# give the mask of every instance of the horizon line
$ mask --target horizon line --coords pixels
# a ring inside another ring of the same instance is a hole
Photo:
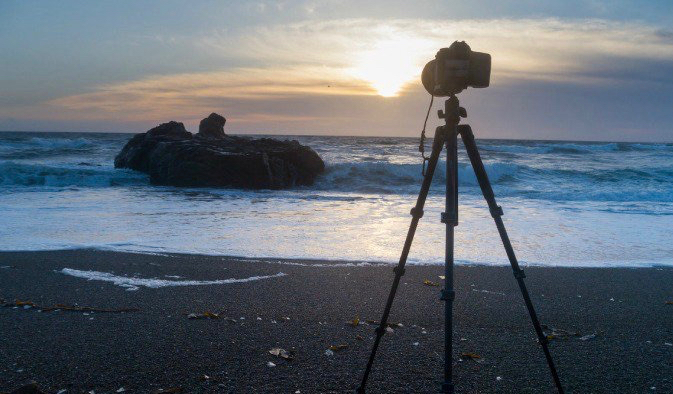
[[[343,135],[325,134],[280,134],[276,133],[272,134],[253,132],[237,132],[224,134],[238,136],[270,136],[293,137],[323,137],[364,138],[394,138],[417,139],[421,136],[402,136],[380,135],[351,135],[347,134]],[[570,140],[558,139],[547,139],[509,138],[493,138],[477,137],[476,140],[511,141],[555,142],[571,142],[594,143],[629,143],[652,144],[673,144],[673,140],[669,141],[661,141],[657,142],[649,141],[624,140],[620,141],[600,140],[580,140],[574,139]],[[54,134],[58,133],[87,134],[127,134],[131,135],[142,134],[145,132],[130,132],[108,131],[46,131],[42,130],[38,131],[22,130],[0,130],[0,133],[42,133],[46,134],[50,133]],[[426,137],[427,140],[432,140],[434,137]]]

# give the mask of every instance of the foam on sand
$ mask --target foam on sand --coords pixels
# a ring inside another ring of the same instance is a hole
[[[188,280],[171,280],[151,278],[144,278],[120,276],[105,272],[95,271],[85,271],[68,268],[63,268],[59,273],[89,280],[94,280],[110,282],[118,286],[123,287],[130,291],[137,290],[141,287],[153,288],[157,288],[175,286],[192,286],[215,285],[237,283],[242,283],[285,276],[286,274],[282,272],[273,275],[259,276],[254,276],[240,279],[234,278],[208,281]]]

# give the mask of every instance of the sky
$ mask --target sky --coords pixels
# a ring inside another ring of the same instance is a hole
[[[0,0],[0,130],[19,131],[142,132],[167,120],[183,121],[189,130],[197,132],[199,120],[214,111],[227,117],[226,133],[418,136],[430,98],[419,82],[423,65],[455,40],[465,40],[475,51],[488,52],[492,57],[491,87],[484,89],[469,89],[459,95],[476,135],[482,138],[673,142],[673,1],[640,2],[619,0],[519,1],[348,1],[334,0],[260,1],[204,1],[144,0],[74,1]],[[430,127],[441,124],[432,111]],[[435,100],[435,109],[442,107],[441,100]]]

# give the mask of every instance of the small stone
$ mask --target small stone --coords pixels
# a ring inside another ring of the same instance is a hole
[[[332,350],[328,349],[327,349],[324,354],[327,356],[333,356],[334,354],[334,352]]]
[[[276,367],[276,364],[270,361],[268,362],[267,363],[267,367]]]

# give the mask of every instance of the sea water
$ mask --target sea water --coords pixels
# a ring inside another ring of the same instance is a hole
[[[294,139],[315,149],[326,162],[326,169],[313,186],[283,191],[161,187],[150,185],[147,175],[113,166],[114,157],[132,135],[105,133],[4,133],[0,133],[0,250],[41,250],[92,248],[158,253],[174,252],[253,257],[300,258],[397,263],[422,179],[417,138],[398,138],[305,136],[275,138]],[[523,264],[583,267],[588,266],[632,266],[673,265],[673,144],[507,140],[478,140],[477,142],[517,255]],[[456,258],[459,264],[507,264],[507,259],[464,150],[459,151],[459,224],[456,230]],[[440,163],[408,261],[417,264],[443,264],[445,227],[439,222],[444,203],[445,163]]]

